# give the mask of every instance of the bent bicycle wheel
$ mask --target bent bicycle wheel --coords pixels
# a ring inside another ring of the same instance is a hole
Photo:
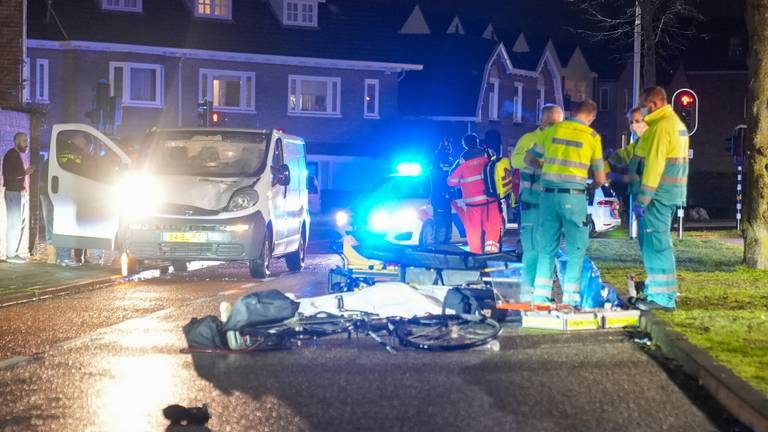
[[[438,351],[451,351],[468,349],[484,345],[496,339],[501,332],[501,327],[496,321],[482,317],[451,315],[437,315],[435,316],[417,317],[397,322],[394,327],[394,332],[401,345],[425,350]]]

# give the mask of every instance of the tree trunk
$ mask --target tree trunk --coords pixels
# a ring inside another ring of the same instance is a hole
[[[656,42],[654,25],[654,15],[657,5],[651,0],[642,0],[639,2],[641,10],[641,25],[643,48],[643,77],[642,88],[656,85]]]
[[[744,234],[745,242],[744,256],[747,266],[759,269],[768,269],[768,28],[765,24],[765,20],[768,15],[768,0],[747,0],[746,20],[750,36],[749,73],[750,78],[749,97],[751,106],[748,130],[749,134],[747,145],[747,160]]]

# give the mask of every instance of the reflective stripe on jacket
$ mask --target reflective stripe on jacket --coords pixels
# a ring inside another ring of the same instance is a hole
[[[464,203],[475,206],[494,201],[485,195],[485,186],[483,178],[483,171],[485,167],[489,162],[489,158],[483,152],[476,156],[471,150],[464,153],[460,160],[451,172],[447,180],[448,186],[459,186],[462,192],[463,200]],[[465,154],[467,158],[465,161]]]
[[[530,155],[542,161],[542,182],[544,187],[561,188],[585,188],[589,170],[604,170],[604,163],[602,155],[602,144],[599,134],[588,126],[580,122],[572,120],[566,120],[551,127],[544,131],[541,143],[537,143],[529,152]]]
[[[689,167],[688,153],[689,147],[689,138],[687,129],[669,104],[644,117],[649,127],[640,140],[646,152],[640,190],[638,196],[638,202],[642,205],[648,205],[652,199],[665,204],[680,204],[685,202],[687,191],[687,183]]]

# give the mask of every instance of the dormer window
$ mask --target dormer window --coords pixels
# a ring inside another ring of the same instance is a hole
[[[317,27],[317,1],[295,0],[285,0],[283,11],[283,24],[288,25],[313,27]]]
[[[142,12],[142,0],[101,0],[103,10],[127,11],[128,12]]]
[[[196,4],[195,9],[195,16],[199,17],[223,19],[231,19],[232,15],[231,4],[231,0],[195,0]]]

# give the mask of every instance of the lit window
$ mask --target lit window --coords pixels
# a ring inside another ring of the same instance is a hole
[[[513,101],[514,105],[513,118],[513,122],[518,123],[522,122],[523,93],[523,83],[519,82],[514,82],[515,90],[515,95]]]
[[[201,69],[200,74],[199,100],[208,100],[212,102],[214,107],[220,110],[233,112],[242,111],[254,112],[255,95],[254,90],[255,74],[251,72],[229,71],[223,70]]]
[[[488,111],[488,120],[498,120],[499,110],[499,78],[490,78],[489,81]]]
[[[132,12],[142,12],[142,0],[102,0],[102,9],[107,10],[125,11]]]
[[[375,79],[366,79],[365,82],[364,109],[364,118],[379,118],[379,80]]]
[[[30,102],[31,100],[30,64],[30,58],[25,58],[23,69],[23,102]]]
[[[36,59],[35,76],[35,101],[41,103],[49,103],[49,61],[46,59]]]
[[[231,19],[231,9],[230,4],[231,0],[196,0],[195,15],[199,17],[227,19]]]
[[[289,90],[288,113],[295,115],[317,115],[340,116],[340,78],[289,75]]]
[[[316,27],[317,25],[317,5],[316,1],[289,0],[285,0],[284,5],[284,10],[283,23],[287,25],[309,26]]]
[[[110,90],[111,96],[120,97],[123,106],[154,107],[161,107],[163,103],[163,66],[151,64],[110,62]]]

